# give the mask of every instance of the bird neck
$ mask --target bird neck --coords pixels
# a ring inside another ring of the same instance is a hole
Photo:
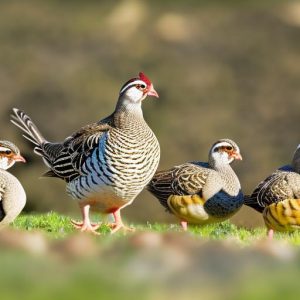
[[[134,103],[128,99],[124,98],[125,97],[120,97],[117,103],[114,114],[114,121],[116,126],[123,129],[128,127],[132,129],[132,125],[135,124],[145,123],[143,116],[143,110],[142,112],[141,102]]]
[[[0,169],[5,170],[9,169],[10,167],[14,165],[15,161],[14,160],[10,160],[6,157],[1,157],[0,160]]]
[[[216,171],[219,173],[224,183],[223,190],[229,194],[232,195],[236,195],[240,192],[241,186],[239,180],[236,174],[232,168],[230,164],[220,163],[218,163],[215,161],[211,162],[209,162],[210,166]]]

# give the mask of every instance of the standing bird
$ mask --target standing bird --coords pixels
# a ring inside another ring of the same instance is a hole
[[[144,120],[141,105],[143,100],[148,96],[159,97],[152,83],[143,73],[139,73],[139,77],[131,79],[122,86],[114,112],[109,116],[96,123],[85,126],[67,138],[61,143],[55,143],[49,142],[44,138],[31,120],[25,113],[18,109],[13,110],[12,122],[25,132],[24,136],[35,145],[34,152],[42,157],[45,163],[50,169],[44,176],[57,177],[66,181],[67,193],[78,200],[82,215],[83,221],[79,222],[72,221],[73,225],[82,231],[89,231],[95,233],[100,225],[91,223],[89,217],[90,208],[95,211],[113,214],[115,222],[110,225],[113,233],[122,228],[131,230],[122,223],[120,210],[131,203],[135,198],[149,182],[157,169],[160,157],[160,147],[155,135]]]
[[[229,164],[235,160],[243,160],[239,148],[236,143],[228,139],[221,139],[213,144],[209,152],[209,156],[208,163],[198,162],[190,162],[177,166],[165,171],[157,171],[147,188],[160,202],[168,211],[174,214],[181,220],[181,224],[184,230],[187,230],[187,223],[198,224],[204,224],[220,222],[230,217],[239,210],[243,203],[243,197],[239,180],[237,176]]]
[[[263,214],[263,218],[267,228],[268,228],[268,235],[271,240],[273,237],[274,230],[279,231],[292,231],[300,228],[300,145],[298,145],[293,157],[291,165],[287,165],[280,168],[273,173],[263,181],[258,184],[258,185],[250,196],[245,196],[245,205],[249,206]]]
[[[25,162],[25,159],[21,156],[18,148],[12,143],[8,141],[0,141],[0,228],[12,222],[20,213],[24,207],[26,202],[26,195],[24,190],[21,184],[17,178],[8,172],[6,170],[13,166],[17,162]]]

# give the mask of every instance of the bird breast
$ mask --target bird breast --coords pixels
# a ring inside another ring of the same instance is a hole
[[[151,130],[141,130],[135,133],[129,132],[123,130],[113,129],[102,136],[97,147],[94,150],[83,166],[83,170],[86,176],[82,176],[76,179],[69,184],[69,190],[71,190],[71,195],[76,198],[84,198],[96,193],[102,193],[105,187],[110,187],[117,197],[125,200],[123,201],[131,201],[144,187],[150,181],[156,170],[159,162],[160,152],[158,141]]]

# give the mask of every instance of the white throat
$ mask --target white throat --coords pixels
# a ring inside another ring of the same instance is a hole
[[[15,162],[14,160],[10,160],[6,157],[2,157],[0,160],[0,169],[6,170],[13,166]]]

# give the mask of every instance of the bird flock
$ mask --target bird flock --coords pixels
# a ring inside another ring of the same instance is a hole
[[[145,187],[158,200],[166,211],[176,216],[185,231],[189,224],[200,225],[221,222],[233,216],[245,204],[262,214],[270,239],[273,235],[273,231],[291,231],[300,227],[300,144],[296,149],[291,163],[280,168],[258,184],[251,195],[243,195],[239,179],[230,164],[235,160],[243,160],[238,144],[228,138],[219,139],[209,148],[208,161],[194,161],[175,166],[167,170],[157,171],[160,158],[160,147],[157,138],[143,118],[142,103],[148,96],[159,97],[150,79],[142,72],[138,76],[127,81],[121,88],[115,109],[111,115],[97,122],[84,126],[61,142],[51,142],[46,140],[28,115],[20,109],[14,107],[11,122],[23,131],[23,136],[32,143],[34,152],[41,157],[49,170],[42,176],[59,178],[65,181],[67,193],[78,202],[82,217],[81,221],[71,220],[73,226],[83,232],[98,234],[99,224],[90,222],[90,210],[104,214],[113,214],[114,222],[107,224],[113,234],[121,229],[131,231],[135,229],[123,224],[120,211],[132,202]],[[10,223],[20,214],[26,203],[26,194],[19,180],[7,171],[16,162],[25,162],[18,148],[13,143],[2,140],[0,144],[0,228]]]

